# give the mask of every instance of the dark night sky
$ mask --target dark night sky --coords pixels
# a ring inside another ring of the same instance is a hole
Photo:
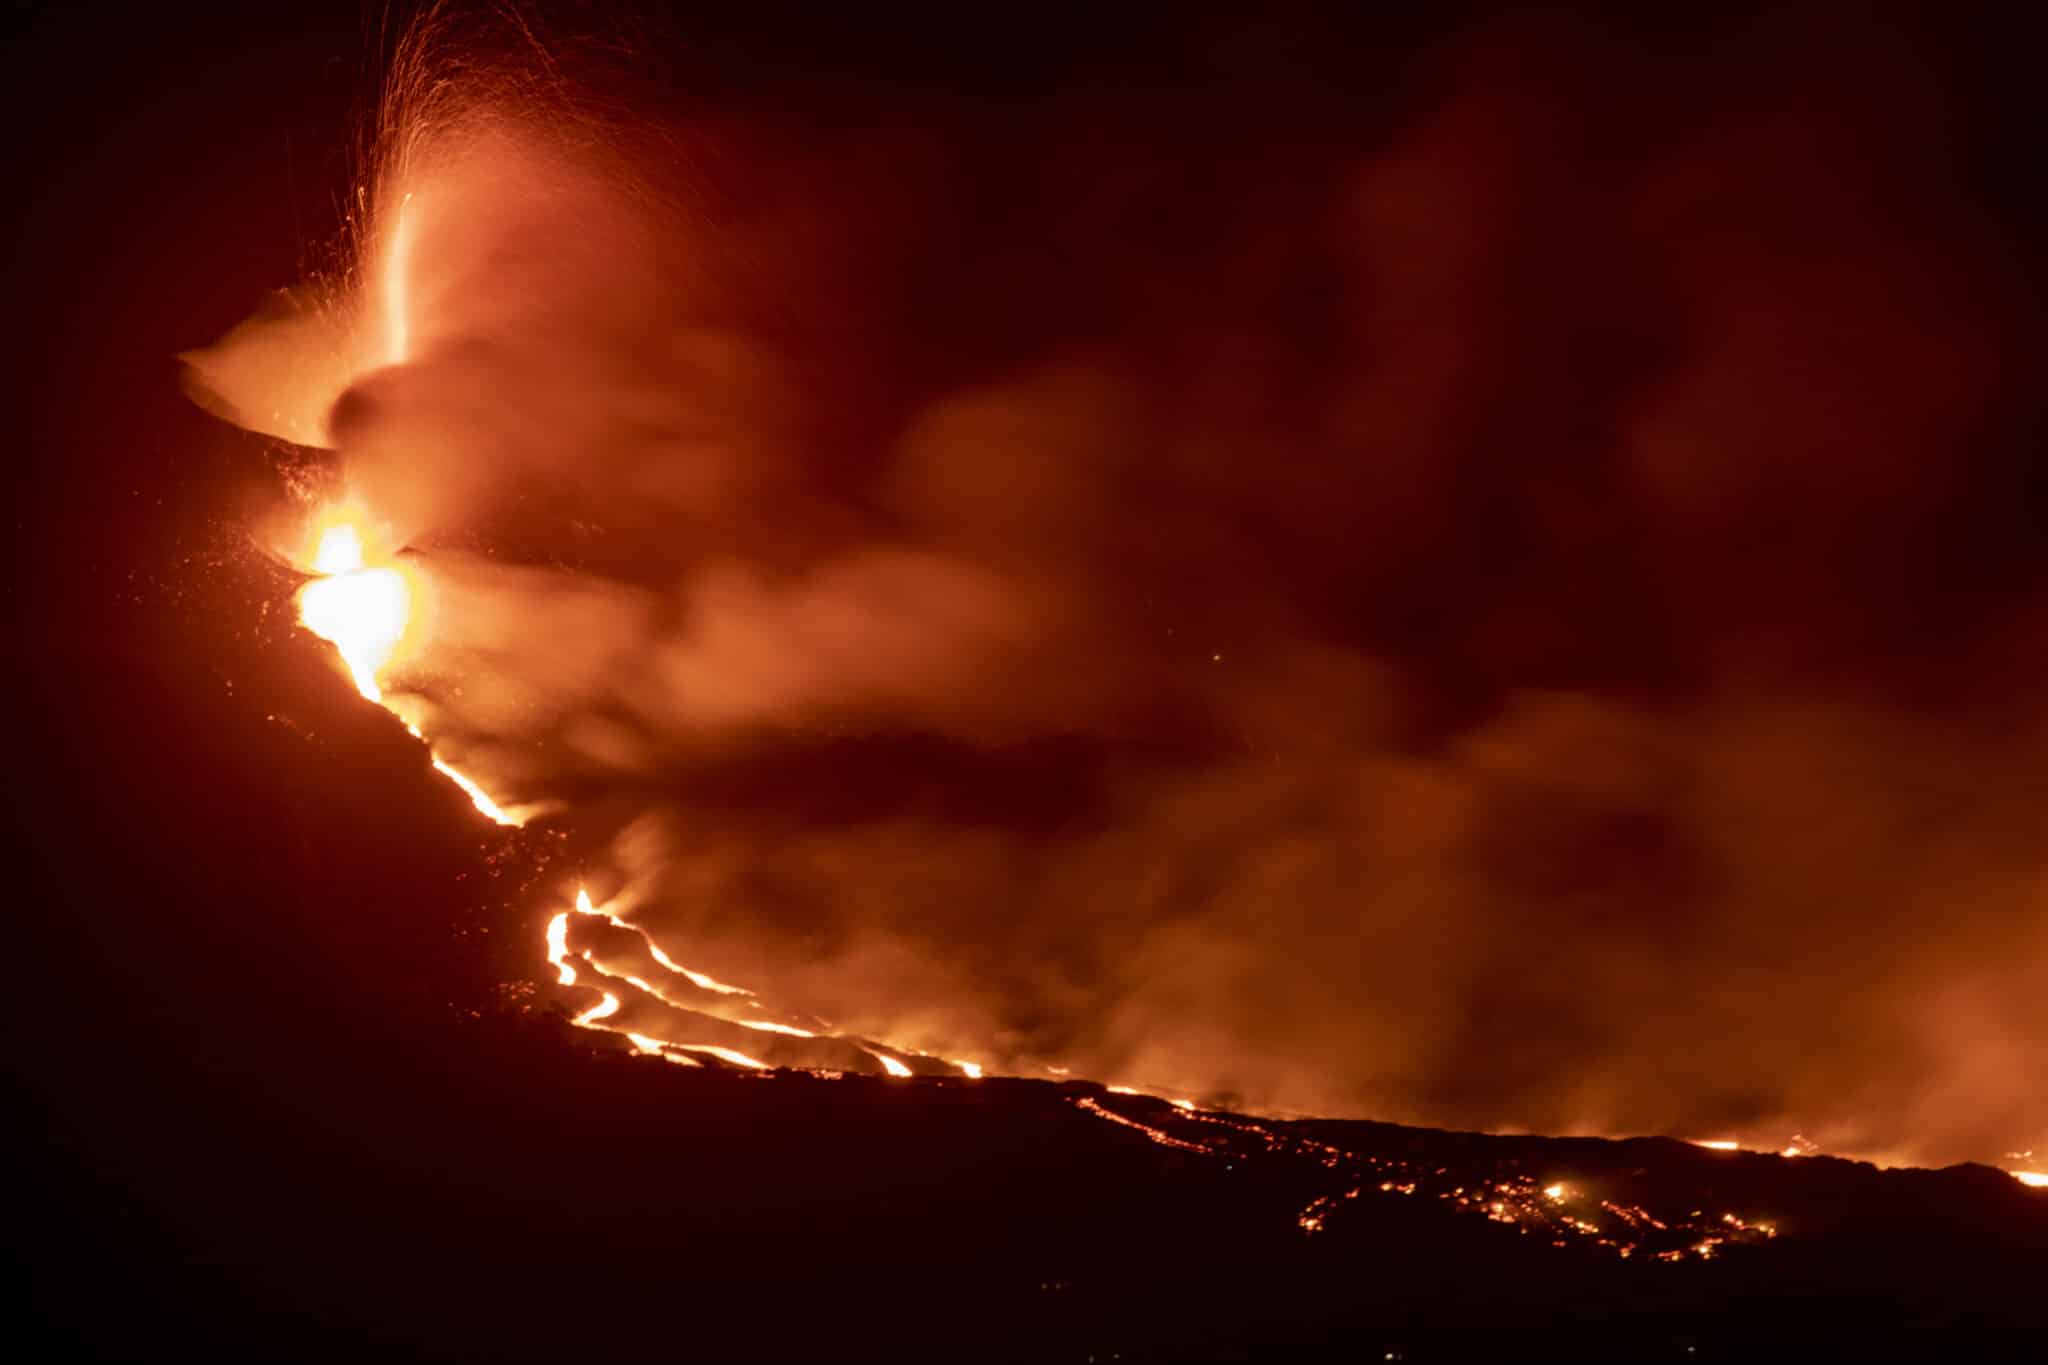
[[[480,758],[536,739],[549,758],[529,781],[588,802],[566,863],[580,864],[652,800],[712,852],[646,875],[719,888],[718,907],[675,912],[679,936],[740,936],[845,1018],[865,1009],[847,974],[908,953],[891,1006],[1013,1046],[1398,1119],[1544,1128],[1599,1114],[1647,1127],[1813,1113],[1880,1141],[1986,1142],[2045,1112],[2013,1087],[2043,1056],[2041,809],[2048,491],[2042,472],[2026,5],[1890,28],[1863,20],[1711,18],[1626,33],[1548,14],[1332,16],[1264,7],[1262,20],[818,17],[774,7],[697,17],[665,75],[689,89],[702,243],[734,272],[704,307],[720,328],[773,346],[801,402],[730,499],[690,510],[623,500],[619,464],[539,460],[424,533],[641,591],[691,580],[714,552],[757,570],[770,619],[782,587],[881,544],[987,569],[1047,606],[987,655],[885,634],[873,676],[793,665],[743,680],[771,699],[730,726],[611,696],[562,704],[628,720],[643,750],[632,782],[578,761],[563,734],[448,720]],[[311,1170],[336,1171],[318,1210],[430,1188],[444,1164],[345,1116],[406,1106],[459,1072],[425,1112],[444,1149],[495,1140],[487,1100],[519,1086],[460,1050],[499,982],[529,972],[555,844],[486,834],[386,719],[345,693],[283,617],[293,579],[250,548],[248,515],[276,502],[264,445],[188,402],[174,361],[325,260],[377,59],[369,23],[343,4],[137,18],[18,6],[13,63],[17,422],[23,739],[13,818],[27,848],[7,958],[12,1080],[28,1094],[30,1180],[92,1198],[37,1206],[60,1275],[120,1241],[132,1259],[219,1251],[195,1222],[215,1191],[247,1232]],[[688,635],[649,630],[623,657],[712,669]],[[743,367],[731,423],[774,409],[772,388]],[[959,448],[1011,458],[960,483],[945,472]],[[361,409],[405,433],[405,394]],[[1361,884],[1423,907],[1389,921]]]

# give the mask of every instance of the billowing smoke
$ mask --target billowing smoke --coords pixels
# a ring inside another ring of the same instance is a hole
[[[427,600],[394,705],[496,794],[549,804],[604,856],[591,878],[673,951],[849,1029],[919,1047],[1288,1109],[1500,1128],[1807,1134],[1838,1150],[1980,1157],[2048,1137],[2048,873],[2042,859],[2043,574],[2020,281],[1975,186],[1981,142],[1958,77],[1912,35],[1767,23],[1632,40],[1528,21],[1418,36],[1242,22],[1101,33],[955,33],[947,57],[826,42],[735,72],[644,22],[563,28],[441,10],[402,49],[361,205],[357,264],[191,359],[198,388],[245,425],[336,452],[341,486],[418,565]]]

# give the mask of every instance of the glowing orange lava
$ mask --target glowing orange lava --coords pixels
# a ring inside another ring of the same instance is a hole
[[[412,589],[401,571],[392,567],[368,568],[358,527],[351,524],[330,525],[320,534],[312,565],[320,576],[305,584],[299,595],[299,618],[312,632],[336,646],[360,695],[377,704],[384,700],[377,674],[388,665],[405,633],[410,617]]]
[[[566,935],[568,918],[567,912],[556,914],[550,921],[546,931],[548,961],[557,968],[559,985],[575,985],[577,978],[575,970],[567,961]]]
[[[308,560],[315,575],[298,593],[299,621],[311,632],[335,646],[359,694],[375,704],[386,705],[382,678],[400,653],[412,621],[415,584],[411,570],[388,555],[372,564],[361,523],[341,508],[331,508],[315,521],[322,526]],[[509,826],[523,824],[523,817],[504,808],[475,781],[429,749],[431,765],[463,790],[477,810],[496,823]],[[414,724],[402,721],[410,734],[426,743],[424,735]]]

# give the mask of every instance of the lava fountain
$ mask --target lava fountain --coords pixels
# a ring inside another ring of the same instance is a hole
[[[382,679],[405,643],[412,622],[418,581],[415,572],[393,555],[372,562],[366,551],[364,525],[333,511],[324,516],[310,560],[315,575],[298,593],[299,621],[311,632],[335,646],[360,696],[389,709]],[[473,779],[457,769],[429,746],[431,764],[459,787],[481,813],[500,825],[519,826],[526,818],[503,807]],[[422,730],[400,717],[410,734],[426,743]]]

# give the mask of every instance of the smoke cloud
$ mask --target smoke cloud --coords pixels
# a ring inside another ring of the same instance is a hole
[[[1533,20],[1398,36],[1249,24],[1018,39],[976,75],[892,48],[718,71],[644,21],[557,30],[440,9],[399,53],[358,224],[356,261],[190,359],[196,390],[246,426],[334,451],[338,481],[414,559],[425,597],[393,705],[495,794],[554,805],[601,859],[591,878],[675,955],[854,1032],[1031,1072],[1046,1065],[1260,1107],[1490,1128],[1807,1135],[1838,1151],[1955,1159],[2048,1140],[2048,878],[2040,858],[2044,577],[2020,279],[1997,220],[1967,192],[1973,117],[1912,35],[1729,20],[1726,33],[1619,37]]]

